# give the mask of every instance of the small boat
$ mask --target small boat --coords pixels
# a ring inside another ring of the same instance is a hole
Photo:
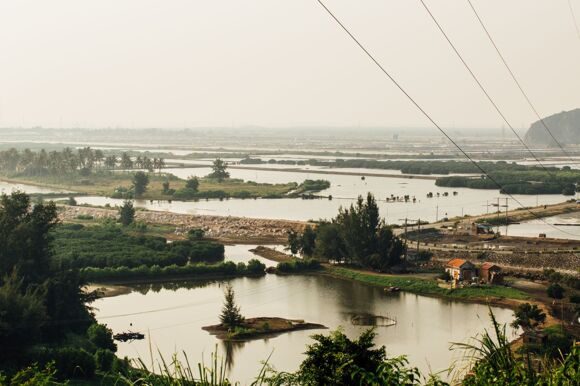
[[[389,287],[385,287],[384,290],[386,292],[400,292],[400,287],[390,286]]]
[[[131,341],[136,340],[141,340],[145,338],[145,335],[141,333],[128,331],[129,332],[118,333],[113,336],[114,339],[123,342]]]

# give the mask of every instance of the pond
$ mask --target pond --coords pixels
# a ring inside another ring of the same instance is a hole
[[[580,212],[576,212],[546,218],[542,220],[532,220],[516,224],[509,225],[507,228],[507,234],[511,236],[538,237],[541,232],[549,238],[555,238],[580,240]],[[505,234],[505,226],[500,227],[501,232]]]
[[[175,353],[185,352],[192,364],[203,361],[209,365],[210,354],[216,351],[227,365],[230,378],[247,385],[259,372],[262,362],[270,357],[269,364],[280,370],[295,371],[303,359],[306,346],[312,342],[311,335],[317,333],[328,333],[329,330],[296,331],[267,339],[225,344],[201,329],[201,327],[217,323],[223,300],[223,292],[226,282],[232,285],[242,312],[246,317],[270,316],[304,320],[325,325],[331,329],[342,328],[347,335],[354,338],[367,328],[353,323],[352,316],[369,314],[396,320],[395,326],[377,326],[377,345],[385,345],[389,356],[406,354],[413,365],[420,367],[424,371],[437,371],[446,369],[452,361],[461,358],[463,353],[449,350],[450,342],[463,342],[490,326],[487,306],[457,302],[405,293],[387,294],[380,288],[336,278],[318,275],[284,276],[268,275],[262,278],[240,278],[229,280],[178,282],[137,285],[131,287],[133,291],[127,294],[95,301],[97,319],[117,332],[131,330],[146,333],[146,340],[119,344],[118,355],[142,359],[148,366],[151,362],[150,343],[154,361],[159,360],[158,350],[167,361]],[[492,308],[500,323],[508,323],[512,317],[512,310]],[[229,250],[228,256],[237,255],[238,262],[252,256],[242,251],[248,246],[234,246],[238,251]]]

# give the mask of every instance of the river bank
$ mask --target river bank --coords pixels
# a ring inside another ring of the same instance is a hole
[[[187,188],[187,180],[168,173],[157,173],[149,172],[147,189],[140,198],[150,200],[163,200],[186,201],[205,199],[215,199],[238,198],[243,199],[266,198],[280,198],[290,196],[296,197],[304,193],[314,193],[327,188],[326,184],[300,184],[288,181],[283,183],[260,183],[238,179],[228,178],[221,181],[212,178],[198,177],[198,186],[195,191]],[[17,177],[19,176],[0,176],[0,181],[15,184],[23,184],[68,192],[75,194],[101,196],[120,198],[130,197],[132,188],[134,174],[140,170],[119,170],[97,171],[85,176],[73,174]]]
[[[247,244],[278,244],[286,242],[288,231],[302,232],[308,223],[304,222],[284,220],[272,220],[248,218],[204,215],[191,215],[157,211],[137,210],[135,216],[136,221],[152,224],[160,224],[175,227],[173,233],[174,237],[185,237],[190,229],[198,228],[205,230],[205,237],[226,243]],[[79,206],[59,205],[59,220],[66,222],[77,221],[79,217],[88,216],[95,220],[114,219],[118,218],[118,211],[114,209]]]

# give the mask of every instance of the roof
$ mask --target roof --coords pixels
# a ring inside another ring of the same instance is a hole
[[[466,265],[473,266],[473,264],[466,260],[457,258],[451,260],[447,263],[447,267],[457,268],[461,268]]]
[[[494,269],[500,270],[501,268],[498,266],[494,264],[489,262],[486,262],[481,265],[481,269],[487,270]]]

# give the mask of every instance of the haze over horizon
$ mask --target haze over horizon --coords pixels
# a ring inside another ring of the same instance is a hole
[[[431,127],[426,121],[329,18],[315,1],[298,0],[289,2],[267,0],[202,2],[181,0],[168,3],[157,0],[80,2],[65,0],[46,2],[30,0],[0,3],[0,51],[2,55],[0,78],[0,127],[173,127],[374,127]],[[441,125],[450,128],[502,127],[501,121],[432,23],[419,1],[382,2],[377,0],[353,3],[343,0],[327,0],[328,5]],[[580,107],[580,77],[580,42],[566,1],[548,2],[518,0],[509,2],[475,0],[475,4],[495,40],[542,116]],[[430,0],[429,6],[515,128],[527,127],[536,120],[497,57],[466,1],[440,3]],[[580,2],[572,1],[574,7],[580,15]]]

